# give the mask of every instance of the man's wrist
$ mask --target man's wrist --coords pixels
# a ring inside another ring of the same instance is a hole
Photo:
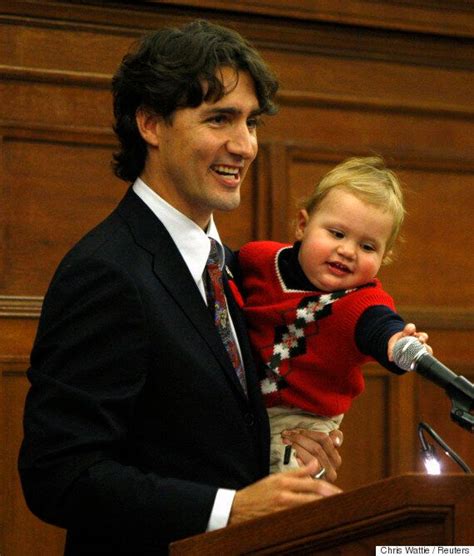
[[[211,513],[206,531],[208,532],[222,528],[227,526],[232,506],[236,492],[235,490],[223,489],[219,489],[216,494],[216,495]]]

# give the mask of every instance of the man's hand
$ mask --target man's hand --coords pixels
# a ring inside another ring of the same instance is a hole
[[[318,464],[316,473],[322,468],[326,469],[324,477],[327,481],[334,482],[337,478],[337,471],[340,467],[342,462],[338,449],[342,444],[343,440],[343,433],[339,430],[332,431],[328,434],[321,432],[302,429],[291,429],[282,432],[283,443],[291,444],[296,453],[296,457],[300,467],[315,461]]]
[[[229,525],[243,522],[255,518],[270,514],[277,511],[294,507],[342,492],[339,488],[324,481],[312,479],[318,470],[318,463],[314,460],[309,464],[301,468],[282,473],[273,474],[243,489],[236,492],[229,519]]]

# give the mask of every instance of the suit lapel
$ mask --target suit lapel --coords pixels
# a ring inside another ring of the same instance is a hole
[[[192,324],[208,345],[228,377],[241,396],[245,398],[245,394],[209,312],[183,259],[167,230],[159,220],[139,197],[130,189],[120,204],[118,209],[121,216],[126,220],[137,243],[153,255],[153,272]]]

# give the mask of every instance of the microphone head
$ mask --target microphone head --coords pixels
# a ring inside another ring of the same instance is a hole
[[[421,355],[428,353],[424,345],[413,336],[406,336],[397,341],[393,350],[393,362],[400,368],[407,371],[415,370],[417,361]]]

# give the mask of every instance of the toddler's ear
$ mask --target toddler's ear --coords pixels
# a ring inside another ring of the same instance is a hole
[[[384,265],[390,264],[392,262],[393,250],[390,250],[386,252],[383,257],[382,262],[381,264]]]
[[[295,238],[297,241],[301,241],[303,237],[309,218],[308,212],[304,209],[300,209],[296,219]]]

